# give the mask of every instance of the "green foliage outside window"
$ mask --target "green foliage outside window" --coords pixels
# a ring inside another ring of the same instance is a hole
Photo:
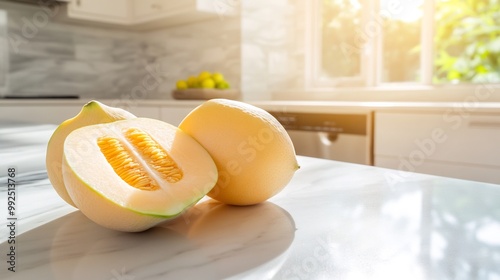
[[[500,0],[436,0],[434,50],[435,58],[433,83],[458,83],[462,82],[483,83],[500,83]],[[363,35],[363,27],[360,22],[361,16],[361,9],[352,5],[363,1],[341,0],[323,0],[322,34],[323,38],[322,51],[323,58],[322,67],[324,73],[330,77],[353,76],[360,73],[360,54],[367,35]],[[383,82],[419,81],[420,34],[421,20],[411,21],[404,21],[397,19],[385,18],[381,27],[383,39]]]
[[[322,59],[323,57],[322,65],[323,75],[334,77],[345,77],[356,76],[360,74],[361,65],[360,56],[363,42],[359,35],[361,23],[361,9],[352,6],[349,0],[323,0],[322,15]]]
[[[453,82],[494,83],[500,82],[500,4],[498,0],[449,0],[436,2],[436,21],[437,25],[435,38],[436,52],[434,83]]]

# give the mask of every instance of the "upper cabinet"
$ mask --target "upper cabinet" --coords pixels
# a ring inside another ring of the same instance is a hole
[[[155,19],[161,17],[163,17],[177,13],[181,11],[185,8],[189,8],[190,2],[197,2],[195,1],[180,1],[158,0],[144,0],[142,1],[133,1],[133,14],[136,21],[147,21]]]
[[[79,19],[93,21],[107,23],[123,24],[127,25],[130,24],[132,19],[130,9],[131,0],[108,0],[104,1],[100,0],[73,0],[68,3],[67,12],[67,17],[74,19]]]
[[[108,0],[104,1],[100,0],[71,0],[68,4],[66,8],[65,18],[74,21],[82,21],[119,26],[124,26],[137,29],[145,29],[163,26],[175,25],[213,18],[220,16],[228,16],[237,14],[235,6],[230,13],[223,12],[218,1],[208,0]],[[224,2],[227,0],[220,0]]]

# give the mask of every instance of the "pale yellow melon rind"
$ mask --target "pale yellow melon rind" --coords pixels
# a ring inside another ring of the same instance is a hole
[[[63,163],[64,180],[70,196],[80,210],[89,218],[102,226],[123,231],[141,231],[151,227],[160,222],[174,218],[193,205],[214,187],[217,177],[217,169],[210,155],[191,137],[175,127],[157,120],[137,118],[132,120],[118,121],[111,124],[92,125],[75,130],[68,137],[65,143],[65,159]],[[148,133],[153,138],[164,148],[177,163],[184,173],[183,179],[176,183],[161,182],[164,188],[154,191],[145,191],[136,189],[130,186],[118,177],[99,150],[96,139],[103,135],[112,135],[116,132],[131,127],[137,127]]]
[[[124,208],[102,197],[103,196],[90,188],[68,168],[67,162],[65,161],[62,168],[64,176],[64,180],[66,184],[75,187],[68,191],[74,199],[76,205],[84,215],[96,223],[104,227],[115,230],[129,232],[140,232],[148,229],[162,222],[175,218],[175,216],[163,216],[147,215]],[[78,187],[78,191],[70,191]]]
[[[69,204],[76,207],[76,206],[69,195],[64,184],[62,173],[63,147],[66,137],[74,130],[81,127],[94,124],[113,122],[117,120],[130,119],[135,118],[135,116],[123,109],[110,107],[93,100],[84,105],[78,115],[65,121],[56,128],[49,141],[47,146],[46,157],[46,168],[49,180],[60,197]]]
[[[267,112],[259,108],[240,102],[221,99],[212,99],[195,108],[180,124],[179,128],[195,138],[210,153],[218,168],[219,178],[215,188],[207,195],[215,199],[228,204],[239,205],[250,205],[262,202],[273,196],[283,189],[291,179],[295,171],[299,168],[292,142],[285,130],[279,122]]]

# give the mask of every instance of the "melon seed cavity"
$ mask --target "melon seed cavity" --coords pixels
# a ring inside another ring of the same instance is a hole
[[[160,189],[158,184],[138,161],[131,154],[120,141],[119,139],[108,136],[98,138],[97,142],[98,146],[108,162],[119,177],[132,187],[143,190],[154,191]],[[126,139],[139,154],[144,163],[157,172],[160,177],[171,183],[175,183],[179,181],[183,178],[183,173],[176,163],[160,145],[149,135],[143,131],[137,128],[129,128],[123,133]]]
[[[130,143],[140,152],[141,156],[152,168],[158,172],[163,179],[170,183],[175,183],[179,181],[183,178],[183,173],[176,163],[160,145],[145,132],[137,128],[131,128],[125,131],[125,136]]]
[[[157,182],[149,176],[142,166],[133,158],[118,139],[107,136],[98,138],[97,142],[98,146],[108,162],[110,164],[117,175],[128,184],[133,187],[138,189],[152,191],[159,189]]]

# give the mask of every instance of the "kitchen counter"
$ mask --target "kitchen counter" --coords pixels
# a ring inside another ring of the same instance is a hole
[[[402,111],[407,112],[408,110],[432,112],[443,112],[451,109],[457,112],[472,113],[470,112],[487,113],[500,113],[500,102],[482,102],[471,100],[467,100],[456,102],[410,102],[396,101],[392,102],[382,101],[372,101],[368,102],[358,101],[301,101],[272,100],[268,101],[246,101],[246,102],[268,110],[279,110],[303,112],[330,112],[333,110],[340,112],[363,112],[376,110],[379,111]],[[128,108],[132,107],[152,107],[165,106],[194,107],[205,101],[201,100],[177,100],[165,99],[159,100],[135,99],[131,100],[125,99],[96,99],[103,103],[111,106],[124,107]],[[92,99],[0,99],[0,106],[32,106],[49,105],[64,106],[73,105],[82,106]]]
[[[340,101],[250,101],[247,102],[268,111],[276,113],[360,114],[364,115],[382,113],[392,113],[439,114],[453,118],[457,115],[464,118],[471,114],[480,115],[489,115],[497,117],[500,115],[500,102],[378,102]],[[65,120],[74,117],[89,100],[85,99],[27,99],[23,100],[5,99],[0,101],[0,120],[59,124]],[[159,119],[177,125],[193,109],[204,102],[203,100],[142,100],[112,99],[99,101],[109,106],[122,108],[138,116]]]
[[[52,188],[45,173],[44,162],[45,145],[55,126],[39,125],[5,125],[0,127],[1,183],[0,250],[1,254],[0,279],[219,279],[223,278],[242,279],[499,279],[500,272],[500,186],[490,184],[410,173],[306,157],[298,157],[301,168],[283,191],[265,203],[250,207],[230,207],[206,199],[172,223],[163,224],[142,233],[122,233],[105,229],[91,222],[77,210],[63,202]],[[16,168],[16,220],[7,220],[7,168]],[[7,254],[11,254],[8,224],[13,221],[16,226],[15,242],[16,272],[8,272]]]

